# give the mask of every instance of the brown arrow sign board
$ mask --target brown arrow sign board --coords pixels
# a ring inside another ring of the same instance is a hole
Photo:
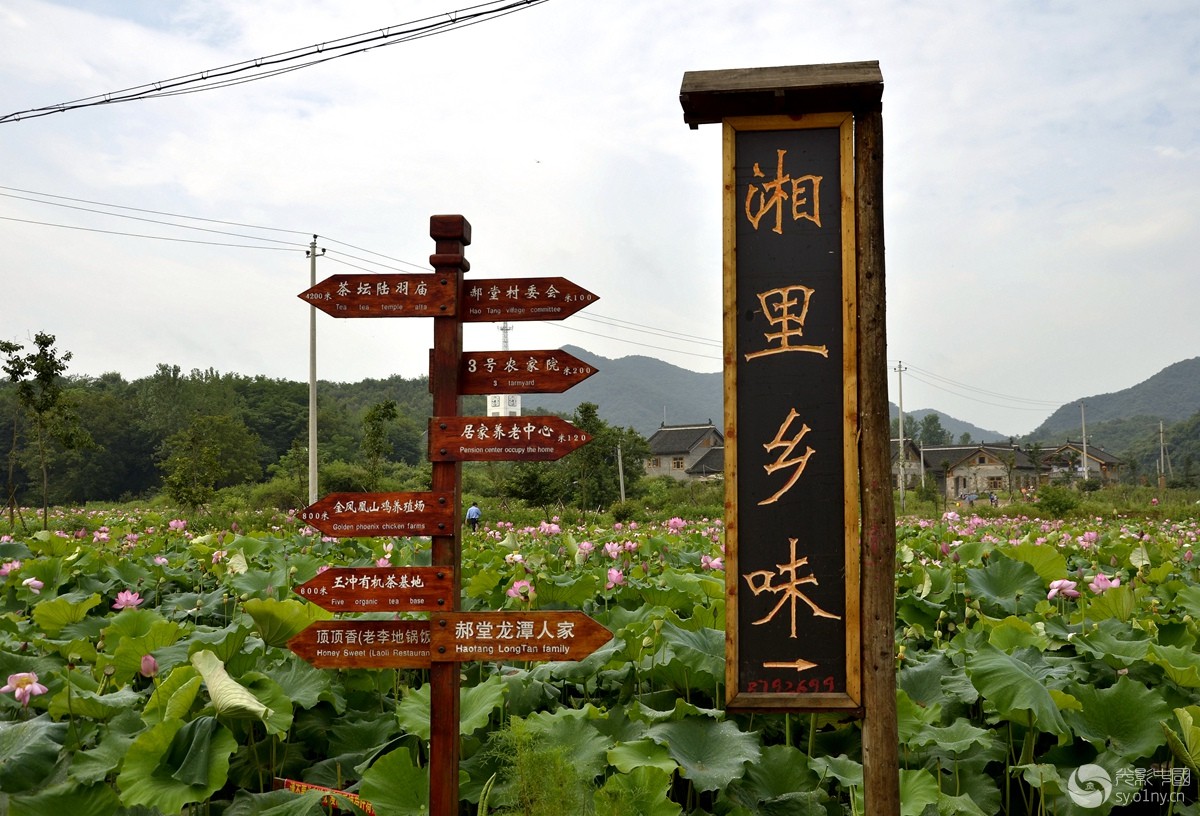
[[[447,417],[432,417],[429,424],[429,459],[434,462],[461,461],[549,461],[559,459],[590,441],[591,435],[554,416],[482,417]]]
[[[544,277],[540,278],[517,278],[477,280],[463,283],[464,288],[460,318],[464,322],[559,320],[568,317],[596,301],[598,296],[562,277]]]
[[[339,567],[327,569],[304,583],[293,588],[294,593],[327,610],[335,612],[362,612],[431,611],[447,606],[451,597],[453,570],[449,567]]]
[[[442,534],[451,529],[454,523],[453,495],[447,491],[435,492],[337,493],[329,494],[300,512],[299,518],[326,535],[333,537],[387,536],[417,536]]]
[[[316,668],[363,668],[370,669],[393,668],[428,668],[430,664],[430,624],[428,620],[332,620],[315,622],[288,641],[288,648]]]
[[[431,622],[431,642],[433,658],[438,661],[464,662],[478,660],[554,661],[581,660],[609,641],[613,633],[584,613],[576,611],[493,611],[436,614]]]
[[[563,350],[536,350],[532,351],[492,351],[464,352],[461,359],[459,393],[466,395],[511,394],[522,393],[561,393],[588,378],[598,370]]]
[[[453,316],[456,311],[456,289],[445,276],[429,273],[398,273],[394,274],[349,274],[332,276],[301,293],[299,297],[322,311],[335,317],[420,317]]]

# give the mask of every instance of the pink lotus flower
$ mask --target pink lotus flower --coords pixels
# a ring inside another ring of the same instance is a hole
[[[687,522],[681,518],[677,517],[673,517],[667,521],[667,526],[669,531],[677,533],[686,526]]]
[[[622,571],[616,568],[610,568],[608,571],[608,580],[606,584],[606,589],[611,589],[618,585],[623,585],[625,582],[625,577]]]
[[[6,562],[0,565],[0,578],[7,577],[11,572],[15,572],[19,570],[21,566],[21,562],[17,559],[12,561]]]
[[[386,567],[391,566],[389,558],[385,556],[377,559],[375,563],[376,567]]]
[[[118,594],[115,602],[112,606],[113,610],[136,609],[143,601],[138,593],[126,590],[122,590]]]
[[[223,550],[217,550],[212,553],[211,560],[212,564],[217,564],[227,556],[227,551]]]
[[[607,542],[604,546],[604,551],[607,556],[613,559],[619,558],[622,552],[622,546],[616,542]]]
[[[23,707],[28,707],[31,697],[43,694],[48,691],[47,687],[39,683],[37,674],[32,672],[23,672],[9,675],[7,684],[0,688],[0,693],[13,693],[17,701],[21,703]]]
[[[1059,595],[1068,598],[1078,598],[1080,594],[1076,588],[1077,582],[1066,579],[1059,579],[1051,582],[1049,591],[1047,595],[1048,600],[1052,599]]]
[[[142,676],[147,678],[156,676],[159,670],[156,659],[149,653],[142,656],[140,664],[139,672]]]
[[[164,566],[168,564],[168,558],[164,556],[160,555],[153,559],[154,564],[161,566]]]
[[[187,521],[182,519],[173,519],[168,524],[169,529],[176,531],[182,531],[186,529],[187,525]]]
[[[1111,579],[1103,573],[1098,573],[1093,580],[1088,585],[1092,592],[1096,594],[1100,594],[1109,589],[1120,585],[1120,580],[1119,576],[1115,576]]]
[[[35,594],[40,594],[40,590],[44,588],[44,584],[41,580],[31,577],[23,580],[22,584],[27,587]]]
[[[532,599],[536,593],[534,588],[530,581],[526,580],[516,580],[513,584],[506,592],[507,596],[527,601]]]
[[[706,554],[701,556],[701,565],[703,569],[716,570],[722,570],[724,567],[722,558],[720,557],[713,558]]]

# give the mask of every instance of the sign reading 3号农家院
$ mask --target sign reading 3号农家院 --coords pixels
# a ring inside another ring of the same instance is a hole
[[[853,136],[852,114],[832,113],[795,118],[779,116],[724,119],[726,265],[725,280],[727,507],[734,509],[727,528],[728,623],[731,652],[727,657],[727,702],[734,707],[788,709],[853,709],[860,706],[858,592],[858,458],[857,447]]]

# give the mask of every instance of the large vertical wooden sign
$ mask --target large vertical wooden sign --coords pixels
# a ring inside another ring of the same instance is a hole
[[[720,121],[723,127],[726,488],[727,705],[732,708],[764,710],[862,710],[863,692],[861,663],[859,347],[856,224],[855,108],[879,96],[882,84],[876,63],[685,73],[680,99],[689,125]]]
[[[853,228],[852,116],[835,113],[807,119],[802,126],[787,117],[726,119],[724,134],[727,252],[724,287],[726,344],[735,364],[724,368],[727,439],[727,505],[737,511],[727,539],[728,616],[732,649],[728,670],[729,705],[764,708],[857,708],[859,704],[858,521],[855,295]]]

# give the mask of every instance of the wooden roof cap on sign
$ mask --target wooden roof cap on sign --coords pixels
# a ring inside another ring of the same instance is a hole
[[[694,130],[701,124],[717,123],[728,117],[766,115],[797,115],[837,111],[860,111],[880,108],[883,86],[882,75],[877,61],[685,72],[679,94],[685,121]]]

